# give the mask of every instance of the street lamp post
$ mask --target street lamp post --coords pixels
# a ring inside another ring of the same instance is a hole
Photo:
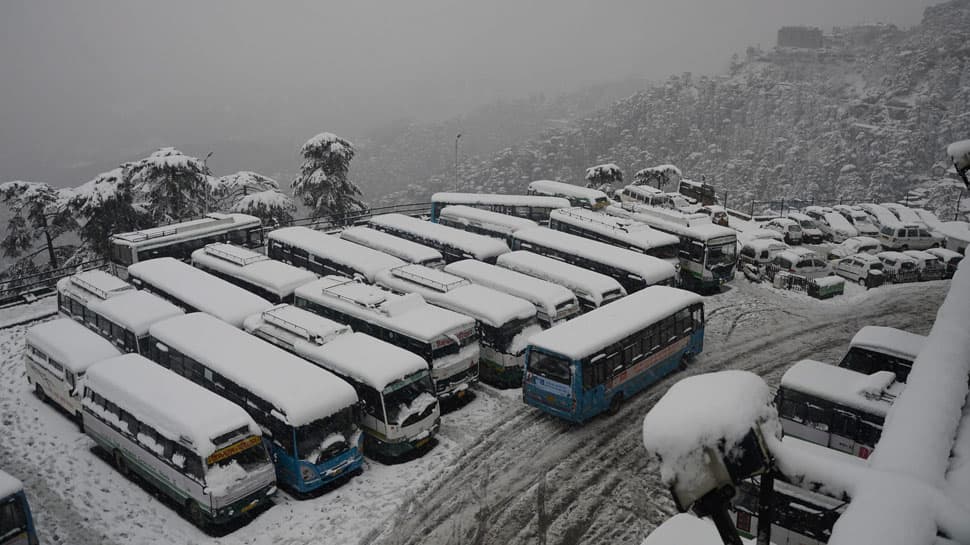
[[[209,151],[203,160],[203,172],[204,194],[204,215],[208,215],[209,197],[209,170],[207,166],[207,160],[212,156],[214,152]]]
[[[458,163],[459,141],[462,135],[458,133],[455,138],[455,191],[457,191],[459,183],[458,172]]]

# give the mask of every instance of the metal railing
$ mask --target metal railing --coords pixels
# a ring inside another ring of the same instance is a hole
[[[96,259],[67,267],[40,272],[4,280],[0,284],[0,306],[30,302],[36,297],[53,292],[59,280],[83,271],[107,268],[109,262],[105,259]]]

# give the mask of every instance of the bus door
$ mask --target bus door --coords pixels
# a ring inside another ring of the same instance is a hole
[[[859,422],[858,416],[852,413],[837,408],[833,409],[829,440],[829,447],[836,450],[852,455],[856,455],[858,450],[856,440],[858,433]]]

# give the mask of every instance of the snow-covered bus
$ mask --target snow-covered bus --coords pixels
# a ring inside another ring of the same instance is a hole
[[[730,228],[712,224],[709,217],[695,217],[672,210],[665,210],[639,205],[629,206],[609,206],[605,211],[609,214],[642,222],[657,230],[677,236],[680,240],[679,252],[681,285],[687,289],[703,292],[717,290],[723,283],[733,280],[737,261],[737,232]]]
[[[531,337],[527,351],[523,396],[524,402],[563,419],[581,423],[604,411],[615,414],[625,400],[679,368],[685,368],[692,357],[702,352],[704,332],[704,308],[702,298],[697,294],[665,286],[651,286],[604,307],[593,311]]]
[[[498,266],[474,260],[461,260],[445,266],[445,272],[458,276],[477,284],[518,297],[530,302],[536,307],[538,321],[542,327],[547,328],[570,319],[580,313],[580,306],[574,293],[561,285]]]
[[[581,208],[570,208],[553,211],[550,216],[549,228],[655,257],[667,261],[679,269],[679,237],[654,229],[643,223],[618,217],[594,212]]]
[[[80,400],[80,387],[87,369],[100,361],[121,355],[120,351],[108,341],[67,317],[36,325],[27,330],[25,337],[25,352],[24,361],[27,380],[40,400],[49,399],[58,405],[80,424],[81,405]]]
[[[430,247],[364,226],[355,226],[343,230],[340,234],[341,239],[385,253],[412,264],[417,264],[437,268],[444,267],[444,258],[440,252]]]
[[[297,289],[294,305],[352,327],[354,331],[365,333],[415,353],[422,357],[429,367],[437,396],[442,399],[461,398],[472,383],[478,380],[480,350],[475,320],[467,316],[429,304],[419,294],[399,295],[379,286],[372,286],[341,276],[327,276]]]
[[[205,313],[194,313],[156,323],[150,328],[149,359],[243,407],[264,431],[276,467],[277,481],[298,493],[308,493],[357,473],[362,469],[361,437],[357,414],[358,398],[352,386],[331,373]]]
[[[431,221],[436,223],[442,209],[448,206],[457,205],[462,205],[512,216],[529,219],[540,223],[548,221],[550,212],[555,209],[572,206],[566,198],[535,195],[504,195],[440,192],[432,195],[431,215]]]
[[[473,259],[493,263],[498,256],[509,251],[508,246],[500,240],[408,216],[394,213],[375,216],[368,221],[371,227],[398,237],[431,247],[441,252],[447,263],[464,259]]]
[[[445,272],[417,265],[407,265],[378,273],[377,281],[379,285],[402,294],[418,293],[427,301],[437,306],[472,317],[477,321],[480,347],[480,376],[483,381],[499,387],[516,387],[520,385],[526,342],[529,336],[540,331],[537,319],[536,307],[526,300],[479,285],[472,284],[468,280]]]
[[[677,272],[674,266],[661,259],[568,233],[541,227],[533,229],[518,231],[514,234],[512,246],[514,250],[526,250],[609,276],[619,282],[629,294],[652,285],[675,285],[677,281]]]
[[[895,381],[895,375],[888,371],[879,371],[870,375],[811,360],[800,360],[783,375],[775,400],[784,433],[812,443],[867,459],[878,441],[886,415],[894,400],[902,391],[904,385]]]
[[[832,528],[847,506],[848,502],[813,492],[775,479],[772,501],[771,543],[791,545],[825,545],[831,535]],[[759,517],[760,482],[756,479],[739,482],[735,496],[731,501],[730,511],[733,516],[738,533],[745,539],[756,540]]]
[[[29,505],[24,490],[23,484],[17,479],[4,471],[0,470],[0,545],[38,545],[39,541]]]
[[[906,382],[914,361],[926,342],[925,336],[889,327],[877,326],[865,326],[857,332],[850,342],[849,350],[840,362],[839,366],[864,374],[870,374],[880,371],[891,371],[899,382]]]
[[[132,353],[142,353],[150,325],[158,321],[185,313],[182,309],[166,300],[146,291],[137,290],[132,287],[107,298],[92,295],[85,289],[81,289],[75,281],[76,275],[62,280],[58,284],[58,305],[60,313],[77,321],[116,345],[122,351]]]
[[[511,245],[512,234],[518,230],[532,228],[540,226],[537,222],[527,219],[461,205],[453,205],[443,209],[439,215],[437,223],[458,229],[499,239]]]
[[[565,198],[570,202],[571,206],[577,206],[597,210],[603,209],[610,204],[611,200],[604,192],[594,189],[557,181],[545,180],[539,180],[529,183],[527,191],[529,195],[540,195]]]
[[[612,277],[545,256],[526,251],[514,251],[499,257],[496,264],[500,267],[560,285],[572,291],[577,298],[583,312],[593,310],[627,295],[621,284]]]
[[[215,276],[245,289],[273,303],[292,302],[294,290],[299,286],[317,279],[317,275],[307,270],[272,259],[265,255],[249,249],[225,243],[213,243],[197,250],[191,254],[192,265]]]
[[[85,432],[113,461],[118,471],[124,475],[135,473],[182,508],[189,519],[200,527],[229,522],[269,502],[277,490],[274,470],[259,428],[250,416],[239,406],[157,365],[137,354],[127,354],[98,363],[89,370],[83,394],[83,421]]]
[[[249,318],[244,326],[247,331],[336,374],[354,386],[362,403],[361,426],[364,431],[364,451],[370,456],[396,458],[418,452],[429,444],[440,426],[440,411],[426,362],[418,355],[362,333],[355,333],[347,326],[291,305],[280,305]]]
[[[183,262],[168,257],[149,260],[129,266],[129,280],[136,286],[167,300],[187,312],[205,312],[241,329],[244,320],[250,315],[270,308],[272,303],[246,290]]]
[[[269,257],[313,272],[321,276],[333,274],[362,279],[368,282],[373,282],[376,273],[385,269],[406,264],[401,259],[373,249],[350,242],[334,235],[330,235],[305,227],[298,226],[274,230],[268,234],[267,253]]]
[[[146,260],[162,257],[171,257],[182,260],[188,260],[194,250],[214,242],[228,242],[247,247],[260,247],[263,243],[261,220],[251,215],[212,213],[204,217],[179,223],[112,235],[109,240],[109,253],[111,261],[116,265],[116,272],[123,276],[127,266]]]
[[[70,297],[83,304],[93,300],[105,300],[123,294],[133,292],[136,288],[127,282],[107,272],[95,269],[78,273],[61,279],[57,283],[59,309],[63,309],[66,305],[61,302],[62,297]]]

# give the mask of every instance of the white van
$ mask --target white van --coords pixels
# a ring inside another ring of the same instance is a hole
[[[82,383],[85,372],[90,366],[103,360],[121,355],[120,351],[110,342],[70,318],[63,318],[33,326],[27,332],[25,338],[25,364],[27,380],[41,400],[49,399],[61,407],[80,422]]]
[[[802,242],[810,244],[819,244],[823,242],[824,236],[823,232],[819,229],[814,219],[806,214],[795,212],[788,213],[788,218],[798,222],[802,230]]]
[[[912,249],[923,250],[934,247],[938,247],[942,245],[944,239],[932,233],[924,226],[916,224],[908,224],[904,225],[884,225],[880,231],[880,240],[883,247],[892,250],[908,250]]]
[[[944,271],[943,278],[952,278],[955,273],[957,268],[963,257],[960,253],[944,248],[931,248],[925,251],[941,259],[944,265]]]

